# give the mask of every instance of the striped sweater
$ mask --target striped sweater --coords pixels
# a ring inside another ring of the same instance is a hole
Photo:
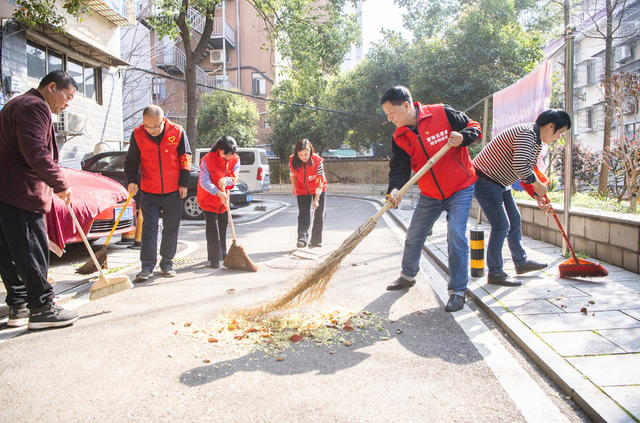
[[[536,179],[533,169],[536,165],[542,146],[538,126],[534,123],[527,123],[513,126],[501,132],[477,155],[473,161],[475,168],[492,180],[504,186],[509,186],[520,180],[529,184],[534,183]]]

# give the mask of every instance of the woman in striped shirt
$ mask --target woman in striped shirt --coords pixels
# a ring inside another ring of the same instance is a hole
[[[511,192],[511,185],[519,180],[534,187],[538,204],[542,210],[547,211],[549,206],[544,198],[546,194],[546,186],[537,179],[534,171],[543,143],[549,144],[562,136],[565,131],[571,127],[570,116],[562,110],[550,109],[540,114],[534,123],[520,124],[507,129],[498,134],[479,154],[473,161],[478,177],[475,188],[475,196],[491,226],[491,231],[487,249],[488,283],[505,286],[517,286],[522,283],[515,280],[503,271],[502,248],[506,237],[517,275],[545,268],[548,265],[529,260],[521,242],[521,217]]]

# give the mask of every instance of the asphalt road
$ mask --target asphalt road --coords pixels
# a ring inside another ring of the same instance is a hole
[[[313,262],[292,257],[296,239],[297,210],[294,204],[261,221],[236,226],[239,242],[260,267],[257,274],[207,268],[204,223],[181,227],[180,238],[193,247],[182,260],[177,278],[156,277],[128,291],[94,302],[76,302],[81,318],[73,327],[46,331],[24,331],[0,344],[0,421],[63,421],[67,422],[138,421],[153,422],[172,421],[266,421],[360,421],[373,422],[460,421],[487,422],[550,421],[544,414],[524,416],[517,399],[528,395],[503,386],[503,376],[496,374],[452,314],[446,313],[429,283],[444,278],[442,274],[426,264],[415,288],[405,292],[388,292],[384,287],[398,276],[403,243],[385,220],[342,262],[323,299],[305,307],[304,312],[335,310],[370,311],[377,321],[347,334],[352,345],[317,345],[308,338],[275,355],[234,343],[210,343],[205,339],[183,335],[185,326],[204,327],[226,311],[255,304],[279,295]],[[355,199],[328,197],[322,254],[329,253],[376,210],[371,203]],[[586,421],[505,339],[500,340],[551,403],[554,421]],[[293,204],[291,197],[276,197]],[[489,326],[488,334],[501,335]]]

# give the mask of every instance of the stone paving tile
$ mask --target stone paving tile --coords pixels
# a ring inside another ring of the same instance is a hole
[[[640,310],[640,295],[601,295],[597,296],[591,296],[568,298],[550,298],[549,300],[554,304],[562,308],[567,312],[579,312],[584,306],[591,312],[595,311],[618,310],[626,309],[632,307],[638,307]],[[591,300],[593,304],[589,303]]]
[[[601,330],[597,331],[598,333],[623,349],[627,352],[632,353],[640,353],[640,328],[635,328],[631,329],[621,329]]]
[[[614,282],[606,283],[588,283],[575,283],[571,285],[575,288],[578,289],[586,294],[596,297],[601,296],[616,294],[636,294],[639,292],[621,283]]]
[[[485,284],[482,288],[489,293],[495,298],[501,301],[525,299],[551,298],[566,297],[578,297],[585,296],[584,293],[571,287],[564,287],[562,286],[554,288],[546,287],[533,287],[527,290],[526,285],[511,288]]]
[[[487,301],[487,305],[492,308],[506,308],[510,311],[518,315],[535,314],[563,313],[564,312],[561,308],[557,307],[545,299],[538,299],[532,300],[528,299],[514,300],[505,300],[499,302],[494,299]]]
[[[595,312],[595,316],[590,312],[586,314],[580,313],[570,313],[546,315],[527,315],[519,316],[521,320],[535,332],[539,333],[544,332],[591,330],[627,328],[640,328],[640,321],[637,320],[619,311],[606,311],[602,312]]]
[[[615,354],[611,355],[606,355],[582,357],[569,357],[565,359],[568,361],[595,384],[600,387],[611,386],[634,385],[640,385],[640,354]]]
[[[618,387],[607,387],[603,388],[604,392],[612,398],[638,420],[640,417],[640,386],[620,386]]]
[[[634,318],[638,320],[640,320],[640,309],[623,309],[622,311],[626,314],[627,314]],[[636,305],[640,305],[640,302],[637,302]]]
[[[564,332],[544,333],[540,334],[541,338],[562,356],[576,356],[606,354],[625,353],[625,350],[621,348],[606,338],[592,331],[577,331],[575,332]]]

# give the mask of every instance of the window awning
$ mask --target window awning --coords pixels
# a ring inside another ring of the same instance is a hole
[[[51,28],[42,28],[37,32],[29,31],[29,36],[40,42],[53,48],[62,50],[64,53],[73,55],[78,54],[87,57],[100,64],[107,67],[126,66],[130,66],[130,64],[115,56],[87,42],[65,32],[57,32]]]

